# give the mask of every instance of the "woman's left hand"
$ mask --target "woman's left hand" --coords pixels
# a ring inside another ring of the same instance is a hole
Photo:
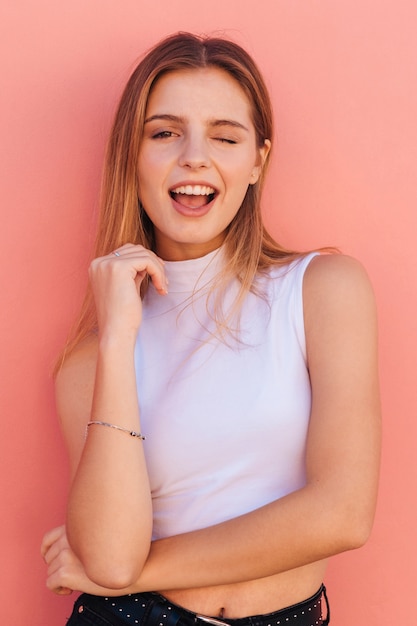
[[[44,560],[48,567],[47,572],[47,581],[46,585],[48,589],[59,595],[68,595],[75,591],[80,591],[91,594],[102,595],[104,590],[89,579],[80,560],[76,556],[68,543],[65,526],[61,526],[52,529],[46,533],[43,539],[41,547],[41,553]]]

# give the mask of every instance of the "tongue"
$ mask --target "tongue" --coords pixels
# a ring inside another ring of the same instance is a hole
[[[203,206],[207,203],[207,196],[197,195],[177,194],[173,194],[175,201],[184,206],[188,208],[195,208],[193,209],[199,208]]]

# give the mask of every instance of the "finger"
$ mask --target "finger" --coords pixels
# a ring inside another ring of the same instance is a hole
[[[46,564],[48,564],[58,557],[59,554],[63,552],[63,550],[68,549],[68,545],[66,541],[63,541],[63,538],[59,538],[58,540],[51,545],[47,551],[44,556],[44,560]]]
[[[168,293],[168,281],[166,277],[165,272],[158,271],[158,269],[151,265],[148,269],[147,272],[155,288],[160,294],[165,295]]]
[[[139,284],[141,283],[145,274],[149,275],[154,286],[157,291],[164,295],[168,292],[168,281],[165,274],[164,261],[152,252],[140,246],[134,246],[120,251],[120,257],[114,258],[114,262],[122,262],[131,261],[133,270],[137,273],[132,277],[136,280],[139,277]]]
[[[46,582],[46,586],[49,590],[58,595],[70,595],[74,590],[61,584],[62,581],[59,579],[59,575],[55,574],[49,577],[48,577]]]
[[[122,257],[126,258],[129,253],[140,253],[142,252],[150,255],[154,257],[163,268],[165,265],[165,261],[154,252],[148,249],[141,245],[128,243],[121,246],[111,252],[107,257],[114,257],[118,258]]]
[[[41,554],[44,559],[45,556],[52,544],[53,544],[61,537],[65,534],[65,527],[64,525],[56,527],[47,532],[44,536],[41,543]]]
[[[61,554],[48,565],[47,574],[47,580],[46,585],[48,589],[60,595],[66,595],[72,592],[72,588],[68,587],[68,578],[67,574],[73,566],[70,562],[65,562],[65,558],[63,559]]]
[[[58,557],[51,560],[47,565],[48,565],[47,570],[47,578],[49,578],[59,572],[62,565],[60,558]]]
[[[93,274],[97,271],[109,264],[112,268],[121,267],[125,267],[128,260],[131,264],[131,268],[135,273],[132,278],[141,282],[146,273],[150,276],[155,288],[161,293],[167,293],[168,282],[165,275],[164,265],[164,261],[151,251],[141,246],[134,246],[129,244],[117,249],[117,257],[113,252],[106,256],[94,259],[90,267]]]
[[[58,595],[71,595],[73,592],[73,590],[65,587],[59,587],[56,589],[52,591]]]
[[[140,258],[149,259],[157,262],[159,266],[163,269],[165,265],[165,261],[156,254],[151,250],[147,249],[142,246],[138,245],[127,245],[111,252],[110,254],[103,258],[111,260],[114,262],[121,261],[128,259]]]

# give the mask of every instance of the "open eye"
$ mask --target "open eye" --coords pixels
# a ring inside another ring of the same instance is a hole
[[[174,136],[178,136],[177,133],[172,132],[174,131],[162,130],[164,131],[159,131],[153,134],[152,135],[152,139],[162,139],[174,137]]]

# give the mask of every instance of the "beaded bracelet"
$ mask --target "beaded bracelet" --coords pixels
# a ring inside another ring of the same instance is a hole
[[[100,421],[91,421],[87,423],[87,430],[92,425],[98,425],[107,427],[122,431],[133,437],[135,437],[142,440],[145,440],[145,436],[142,435],[142,434],[135,431],[106,422]]]

